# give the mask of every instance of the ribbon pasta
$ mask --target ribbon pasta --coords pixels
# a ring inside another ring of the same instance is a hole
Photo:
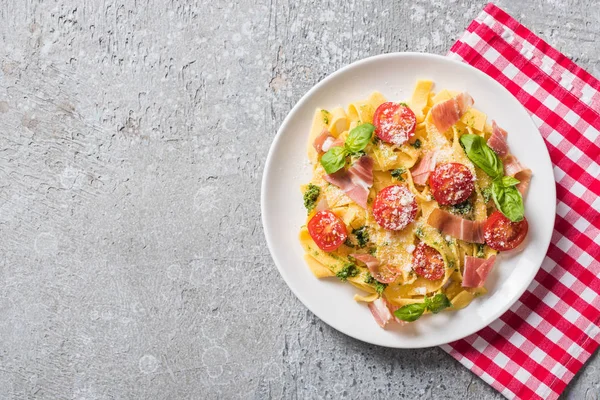
[[[459,122],[446,132],[439,132],[433,124],[430,110],[435,104],[450,99],[458,93],[444,89],[437,93],[433,92],[433,82],[425,80],[417,82],[415,89],[407,104],[415,114],[417,121],[415,135],[400,147],[375,140],[368,144],[364,151],[373,159],[373,183],[368,200],[368,210],[363,209],[351,200],[342,190],[323,179],[325,171],[318,161],[318,154],[313,145],[316,138],[326,129],[336,138],[346,138],[350,130],[363,123],[372,123],[375,110],[387,100],[380,92],[373,92],[368,98],[351,103],[345,110],[339,107],[332,110],[316,109],[307,145],[307,156],[313,166],[313,176],[311,183],[319,187],[329,207],[346,224],[349,234],[361,228],[368,233],[369,243],[360,246],[348,240],[335,251],[325,252],[316,245],[305,226],[300,229],[299,240],[306,253],[305,258],[307,265],[317,278],[333,278],[351,263],[359,272],[345,280],[362,291],[355,296],[355,300],[368,303],[377,300],[381,295],[394,306],[399,307],[424,301],[424,297],[439,293],[445,293],[455,310],[466,307],[474,298],[486,292],[485,288],[465,288],[461,286],[465,255],[489,257],[497,252],[486,246],[469,243],[446,236],[427,224],[427,218],[440,205],[433,200],[428,186],[415,185],[411,172],[426,151],[437,151],[437,162],[457,162],[463,164],[476,173],[475,190],[470,200],[473,206],[471,218],[478,221],[486,220],[488,207],[480,188],[490,185],[490,178],[475,167],[466,156],[457,138],[466,131],[488,138],[491,130],[485,114],[473,108],[463,115]],[[382,188],[399,183],[404,184],[415,195],[419,211],[414,221],[401,231],[388,231],[379,226],[372,216],[371,205],[376,195]],[[431,280],[416,275],[412,267],[413,249],[420,240],[441,253],[445,266],[445,273],[441,279]],[[399,271],[397,278],[378,293],[368,270],[362,263],[357,263],[350,254],[369,253],[377,257],[381,264],[392,266]],[[307,217],[307,223],[316,212],[312,211]]]

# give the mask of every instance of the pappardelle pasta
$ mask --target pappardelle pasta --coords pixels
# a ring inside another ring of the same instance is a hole
[[[381,93],[374,92],[366,99],[352,103],[346,108],[316,109],[309,136],[307,151],[313,170],[312,180],[301,188],[307,213],[307,224],[301,227],[299,237],[308,267],[317,278],[336,277],[362,290],[353,299],[367,304],[377,323],[382,327],[395,321],[400,323],[413,322],[424,314],[464,308],[476,297],[486,293],[484,284],[499,251],[509,251],[519,246],[527,235],[528,223],[524,216],[523,198],[531,177],[531,171],[520,164],[508,149],[505,131],[493,121],[490,125],[485,114],[473,107],[474,102],[470,95],[443,89],[435,94],[432,80],[417,81],[412,97],[404,102],[388,102]]]

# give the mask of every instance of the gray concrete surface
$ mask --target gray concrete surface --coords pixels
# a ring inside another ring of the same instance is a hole
[[[411,50],[443,54],[482,7],[484,2],[404,1],[335,2],[259,0],[195,2],[146,0],[74,1],[0,0],[0,399],[255,399],[370,398],[497,399],[501,396],[438,348],[411,351],[393,350],[363,344],[338,333],[317,319],[294,297],[276,271],[264,242],[259,213],[259,184],[267,150],[282,119],[304,92],[331,72],[360,58],[387,52]],[[595,75],[600,76],[600,13],[592,0],[505,1],[499,4]],[[570,386],[564,398],[599,399],[600,360],[596,355]]]

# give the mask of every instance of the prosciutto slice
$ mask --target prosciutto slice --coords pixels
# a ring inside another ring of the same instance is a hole
[[[323,153],[327,151],[332,147],[339,146],[343,146],[344,140],[337,138],[337,139],[333,136],[331,134],[327,129],[323,129],[320,135],[316,137],[314,143],[313,141],[313,146],[318,153]]]
[[[389,266],[384,265],[382,266],[377,258],[369,254],[351,254],[349,255],[365,264],[369,270],[374,279],[382,283],[389,283],[394,282],[396,278],[400,273],[400,271],[394,269]]]
[[[436,164],[436,160],[437,152],[424,152],[423,156],[417,165],[411,169],[412,178],[414,183],[420,185],[424,185],[426,184],[430,174],[435,168]]]
[[[344,144],[345,140],[341,138],[334,138],[332,137],[328,144],[327,142],[326,142],[323,147],[323,151],[327,151],[332,147],[340,147],[344,146]]]
[[[379,326],[383,328],[390,322],[395,319],[388,306],[388,302],[383,298],[381,297],[376,300],[370,303],[369,303],[368,307]]]
[[[507,132],[503,129],[497,125],[495,121],[492,121],[492,136],[488,139],[487,144],[498,156],[503,157],[508,153],[508,148],[506,140]]]
[[[477,273],[477,268],[481,267],[485,261],[484,259],[469,256],[465,256],[462,286],[465,287],[478,287],[481,279]]]
[[[317,212],[330,209],[329,208],[329,206],[326,196],[318,196],[320,197],[319,200],[316,205],[315,210]]]
[[[477,258],[478,257],[465,256],[465,262],[462,286],[470,288],[482,287],[484,284],[487,277],[495,264],[496,256],[494,255],[487,259]]]
[[[517,159],[517,158],[512,155],[508,155],[503,161],[504,165],[504,171],[505,175],[510,176],[515,176],[515,174],[525,169],[525,167],[521,165]]]
[[[521,183],[517,184],[517,188],[523,197],[524,197],[528,189],[530,182],[532,174],[532,171],[529,169],[525,169],[515,174],[515,178],[519,180],[520,182]]]
[[[400,308],[402,307],[400,307],[388,302],[388,307],[390,310],[395,321],[401,325],[405,325],[409,323],[409,322],[401,320],[394,315],[394,312]]]
[[[348,173],[354,183],[364,187],[370,188],[373,184],[373,160],[368,156],[362,156],[348,169]]]
[[[328,151],[323,149],[323,147],[327,141],[330,141],[335,138],[332,137],[330,133],[327,129],[323,129],[323,130],[315,139],[313,143],[313,146],[318,153],[319,153],[326,151]]]
[[[474,103],[473,98],[466,92],[462,92],[453,98],[437,104],[431,109],[431,111],[433,122],[439,132],[442,133],[449,129],[453,125],[460,120],[460,119]]]
[[[360,254],[356,253],[354,254],[350,254],[350,256],[360,261],[365,264],[371,272],[373,268],[375,268],[379,266],[379,260],[375,257],[369,254]]]
[[[517,184],[517,188],[522,195],[525,196],[532,176],[532,171],[520,164],[516,157],[512,155],[508,155],[504,160],[504,167],[505,175],[514,177],[521,182]]]
[[[483,226],[485,222],[479,221],[473,221],[465,219],[436,207],[431,213],[428,218],[427,223],[431,226],[441,231],[442,235],[447,235],[471,243],[484,243]]]
[[[328,174],[324,175],[324,179],[328,182],[340,188],[343,192],[360,206],[367,210],[367,200],[370,188],[373,184],[373,160],[368,156],[361,156],[347,171],[342,169],[332,174]]]
[[[481,280],[481,287],[484,284],[489,274],[493,268],[495,264],[496,259],[496,255],[494,255],[486,259],[486,260],[476,271]]]

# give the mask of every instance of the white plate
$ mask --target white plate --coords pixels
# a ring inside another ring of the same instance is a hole
[[[460,339],[482,329],[503,314],[524,292],[540,267],[550,242],[555,217],[556,197],[553,171],[548,152],[536,127],[525,110],[515,98],[497,82],[473,67],[441,56],[417,53],[394,53],[368,58],[352,64],[337,71],[312,88],[296,105],[285,119],[270,148],[263,176],[261,199],[262,220],[269,249],[282,276],[295,295],[317,316],[335,329],[362,341],[383,346],[401,348],[416,348],[440,345]],[[511,151],[524,164],[533,170],[533,176],[525,204],[526,216],[529,222],[528,242],[523,251],[514,255],[502,254],[487,282],[488,294],[476,299],[464,310],[426,316],[406,326],[383,330],[376,324],[367,307],[354,301],[353,296],[359,289],[333,279],[319,280],[313,276],[303,259],[304,252],[298,240],[298,231],[305,222],[306,215],[299,186],[309,181],[311,173],[305,150],[315,107],[329,109],[339,106],[346,108],[350,102],[365,98],[375,90],[382,92],[388,100],[399,101],[409,98],[417,79],[432,79],[435,83],[434,90],[448,89],[469,92],[475,100],[475,106],[509,132],[508,141]]]

